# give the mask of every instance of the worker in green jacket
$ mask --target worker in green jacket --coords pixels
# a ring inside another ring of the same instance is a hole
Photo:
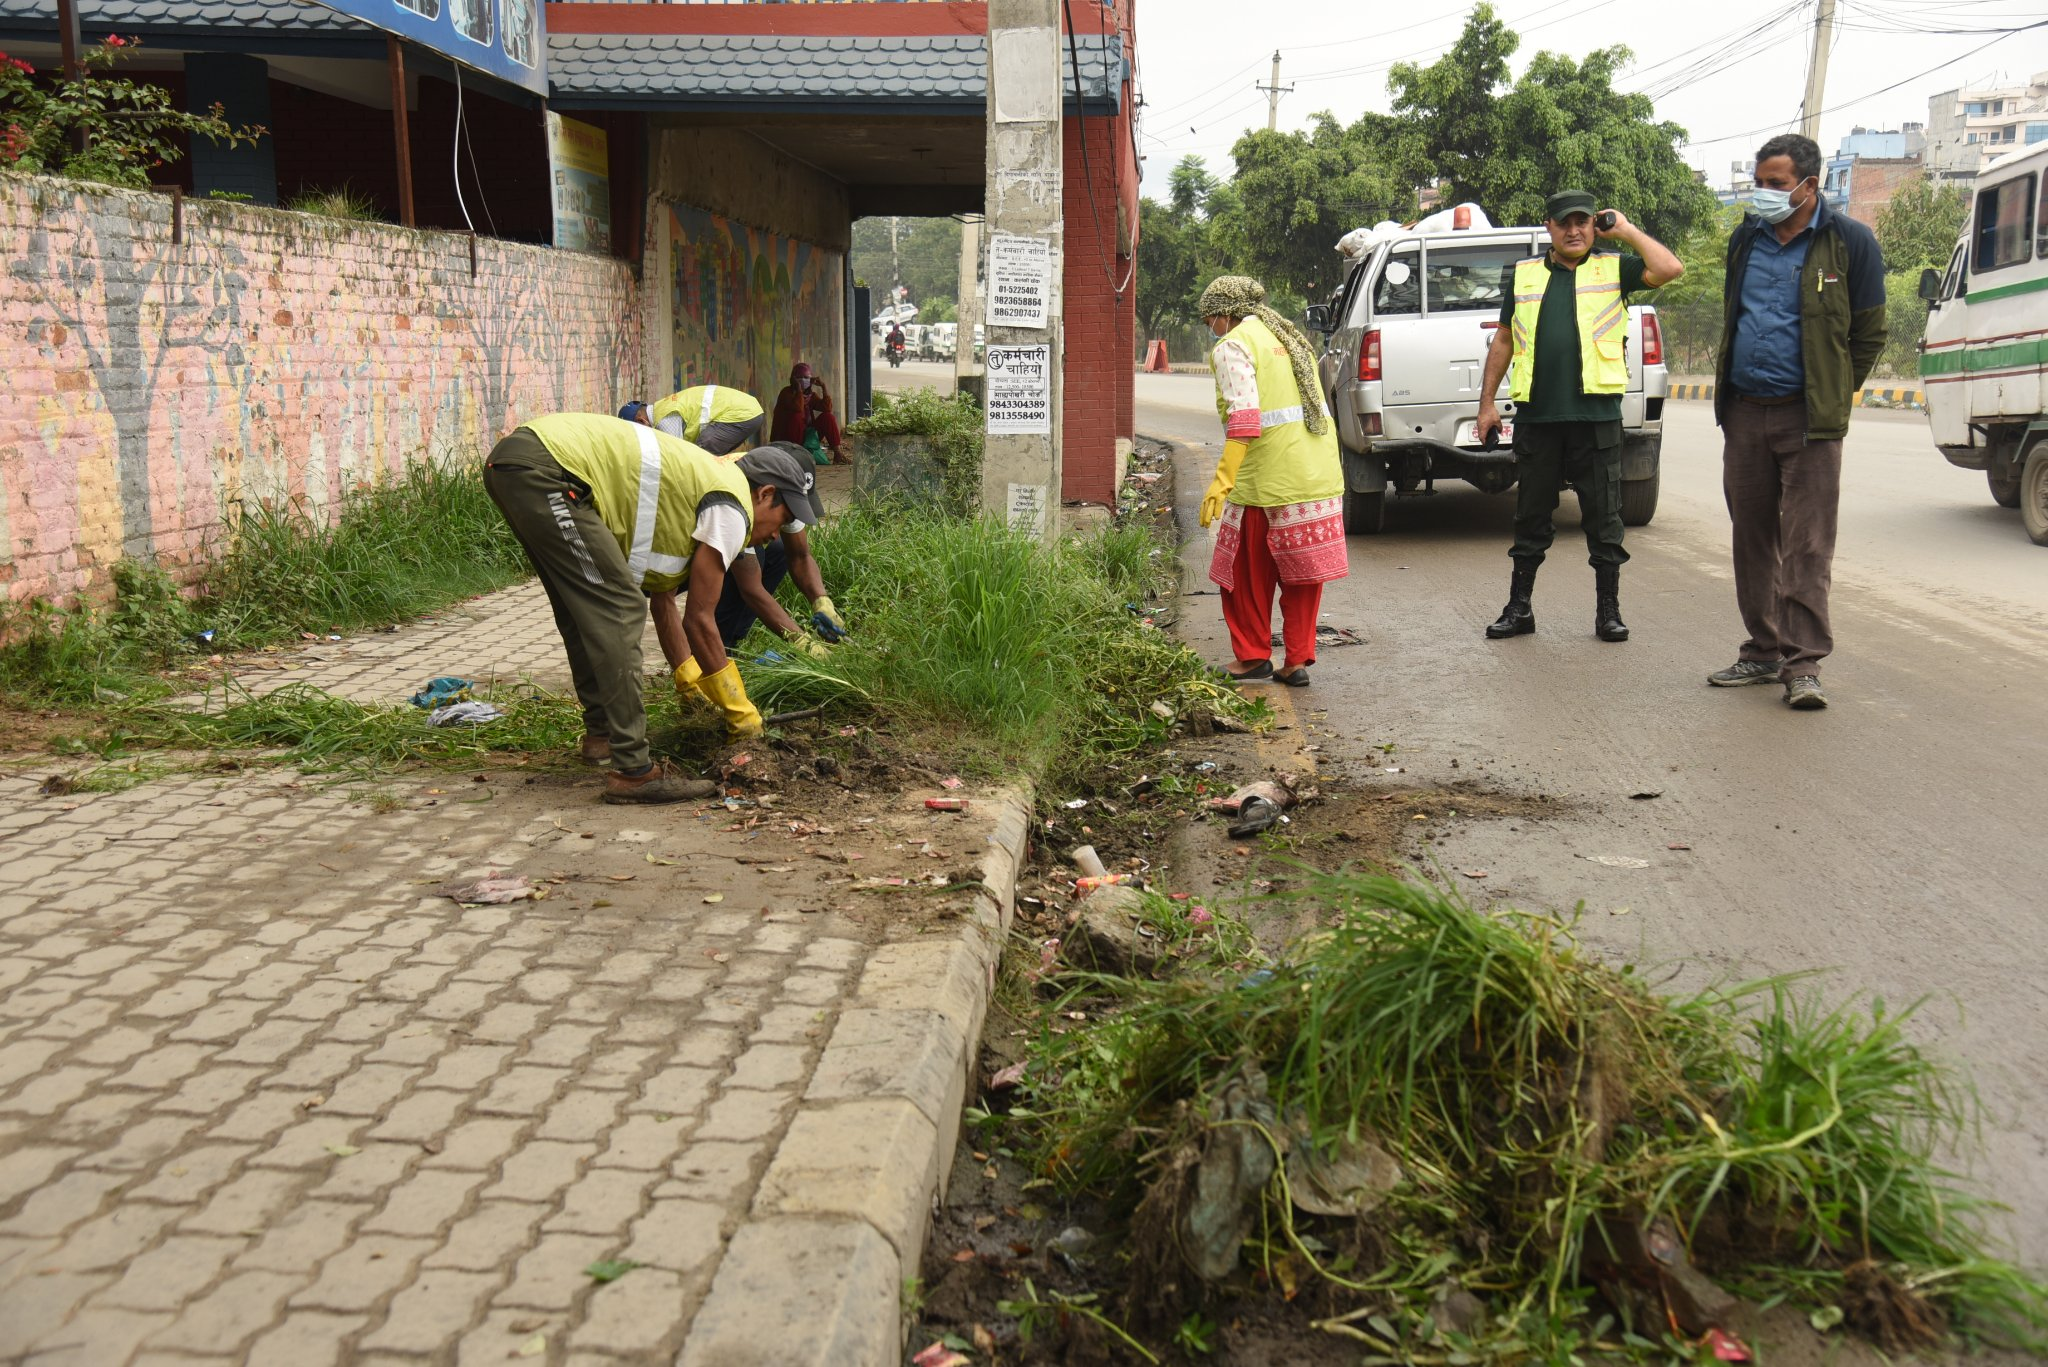
[[[654,427],[694,443],[713,455],[727,455],[760,442],[766,417],[762,405],[748,393],[728,386],[702,385],[680,391],[650,404],[639,400],[630,401],[619,410],[619,417]]]
[[[608,803],[673,802],[709,794],[710,785],[683,779],[650,759],[642,689],[641,637],[650,599],[673,612],[677,589],[689,588],[680,622],[690,647],[690,684],[721,712],[734,736],[759,735],[763,724],[720,640],[715,615],[727,570],[746,546],[765,544],[788,524],[816,520],[811,474],[784,451],[763,449],[731,462],[718,460],[680,438],[603,415],[564,413],[533,419],[497,443],[486,462],[485,487],[532,561],[553,609],[586,723],[580,756],[591,764],[611,763],[603,797]]]

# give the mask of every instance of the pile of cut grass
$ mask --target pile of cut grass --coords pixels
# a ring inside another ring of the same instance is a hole
[[[1544,1360],[1598,1335],[1577,1268],[1605,1218],[1668,1218],[1708,1271],[1755,1291],[1854,1310],[1848,1280],[1878,1273],[1926,1326],[1947,1323],[1961,1339],[2048,1348],[2048,1297],[2038,1283],[1993,1253],[1980,1218],[1996,1206],[1944,1164],[1973,1137],[1974,1099],[1966,1083],[1920,1049],[1881,1000],[1827,1005],[1796,980],[1780,978],[1671,998],[1581,953],[1566,921],[1518,912],[1480,913],[1456,894],[1417,880],[1348,872],[1315,876],[1296,892],[1328,925],[1283,960],[1252,972],[1241,961],[1162,982],[1074,974],[1059,1010],[1090,1003],[1100,1015],[1083,1030],[1049,1024],[1032,1049],[1030,1106],[1018,1113],[1043,1171],[1071,1189],[1090,1189],[1134,1210],[1150,1185],[1182,1173],[1210,1099],[1254,1069],[1266,1079],[1279,1124],[1322,1146],[1367,1138],[1395,1156],[1406,1176],[1357,1252],[1341,1267],[1296,1227],[1281,1172],[1265,1195],[1261,1258],[1290,1258],[1322,1272],[1339,1300],[1379,1313],[1379,1350],[1397,1357],[1450,1350],[1504,1360]],[[1488,1332],[1453,1344],[1434,1327],[1429,1302],[1447,1279],[1488,1300]],[[1623,1344],[1649,1350],[1664,1326],[1639,1324]]]
[[[531,573],[522,551],[487,494],[476,462],[415,463],[393,479],[349,491],[330,520],[300,501],[246,505],[231,538],[217,548],[196,588],[188,595],[161,568],[124,561],[114,567],[112,605],[60,610],[35,602],[0,613],[0,693],[35,706],[91,706],[158,699],[173,690],[157,672],[215,653],[295,640],[304,632],[347,632],[402,621],[520,581]]]

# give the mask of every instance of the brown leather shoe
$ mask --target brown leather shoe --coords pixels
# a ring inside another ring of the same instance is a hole
[[[603,801],[615,804],[664,804],[707,798],[717,794],[718,786],[709,780],[684,778],[664,762],[655,764],[642,774],[630,775],[614,772],[606,775]]]
[[[579,759],[585,764],[593,766],[604,766],[611,762],[611,744],[609,738],[605,736],[586,734],[581,741],[579,749]]]

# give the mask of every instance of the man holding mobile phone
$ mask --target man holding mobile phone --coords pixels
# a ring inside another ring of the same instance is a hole
[[[1546,201],[1544,225],[1552,242],[1548,254],[1519,261],[1505,271],[1501,317],[1485,361],[1477,427],[1482,442],[1497,438],[1502,421],[1494,398],[1512,363],[1511,397],[1517,405],[1513,433],[1518,488],[1510,601],[1485,634],[1493,640],[1535,631],[1531,601],[1536,573],[1554,538],[1553,516],[1563,486],[1568,482],[1578,491],[1582,525],[1596,579],[1595,633],[1603,642],[1629,639],[1618,605],[1619,569],[1626,562],[1620,506],[1622,436],[1621,397],[1627,385],[1627,296],[1677,280],[1684,268],[1673,253],[1614,209],[1600,210],[1589,191],[1560,190]],[[1619,254],[1593,251],[1601,236],[1633,249]]]

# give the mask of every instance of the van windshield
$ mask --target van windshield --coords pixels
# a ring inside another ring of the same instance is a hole
[[[1424,268],[1427,308],[1430,313],[1474,312],[1499,313],[1506,290],[1510,288],[1509,273],[1513,262],[1529,253],[1526,244],[1430,247]]]

